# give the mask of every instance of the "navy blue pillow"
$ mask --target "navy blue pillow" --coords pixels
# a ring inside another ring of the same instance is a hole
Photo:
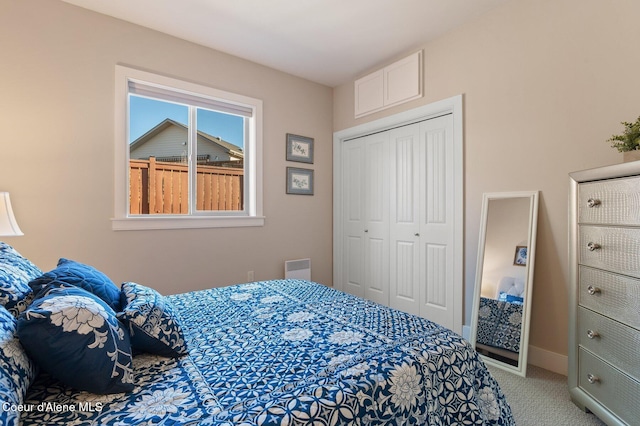
[[[102,300],[89,292],[77,287],[62,285],[58,287],[49,286],[19,317],[17,327],[18,336],[26,352],[42,370],[46,371],[65,385],[80,390],[101,394],[128,392],[133,390],[133,371],[130,338],[117,319],[114,311]]]
[[[118,288],[105,274],[90,266],[76,261],[61,258],[58,263],[57,268],[44,274],[30,282],[29,285],[33,290],[37,297],[40,297],[39,293],[44,290],[49,285],[58,286],[61,284],[69,284],[84,289],[97,296],[104,301],[116,312],[120,311],[120,293]]]
[[[181,326],[173,312],[171,303],[154,289],[136,283],[128,282],[122,284],[122,312],[118,313],[117,317],[128,326],[133,349],[142,352],[146,352],[168,357],[178,357],[187,353]]]

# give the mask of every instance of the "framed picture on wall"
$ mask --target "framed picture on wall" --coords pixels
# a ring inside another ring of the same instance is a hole
[[[314,150],[313,148],[314,142],[313,138],[306,137],[288,133],[286,136],[286,160],[313,164],[314,160]]]
[[[313,190],[314,178],[314,171],[310,169],[287,167],[287,173],[286,194],[313,195],[314,189]]]
[[[527,246],[517,246],[515,252],[514,261],[514,265],[519,266],[526,266],[527,262]]]

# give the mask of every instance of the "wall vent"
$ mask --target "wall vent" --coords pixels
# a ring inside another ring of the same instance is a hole
[[[311,260],[308,258],[304,259],[301,259],[285,261],[285,279],[292,279],[311,280]]]

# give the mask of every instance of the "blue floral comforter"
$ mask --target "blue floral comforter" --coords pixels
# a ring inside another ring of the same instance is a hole
[[[134,358],[135,390],[129,394],[101,395],[66,390],[42,373],[32,386],[24,404],[32,410],[21,415],[23,425],[123,425],[127,424],[164,425],[344,425],[394,424],[399,425],[514,425],[511,411],[500,389],[477,354],[461,337],[425,319],[396,311],[315,283],[297,280],[274,280],[168,296],[182,324],[189,353],[178,360],[142,354]]]

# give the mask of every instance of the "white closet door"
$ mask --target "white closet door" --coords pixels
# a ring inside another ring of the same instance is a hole
[[[389,137],[388,133],[381,133],[345,142],[343,148],[343,222],[345,231],[343,245],[345,255],[342,280],[344,291],[384,304],[388,304],[389,258],[388,237],[389,230],[388,207],[389,188],[387,160],[388,162]]]
[[[389,304],[394,308],[422,316],[447,327],[454,328],[455,318],[453,305],[455,264],[453,260],[454,236],[453,227],[454,211],[453,184],[454,180],[453,153],[453,130],[452,117],[448,115],[392,130],[390,140],[390,298]]]
[[[364,210],[364,155],[365,151],[364,144],[364,138],[359,138],[344,143],[342,147],[342,192],[343,250],[344,258],[342,272],[342,290],[360,297],[364,297],[365,291],[364,282],[364,227],[365,223]]]
[[[365,219],[364,232],[364,264],[365,278],[364,285],[365,289],[364,294],[366,298],[385,305],[389,303],[389,182],[388,174],[389,142],[388,131],[367,136],[364,143],[365,152],[364,159],[364,215]]]
[[[449,328],[455,329],[454,287],[455,283],[455,263],[454,254],[455,240],[454,157],[453,134],[453,117],[448,115],[434,119],[425,121],[420,124],[420,183],[420,242],[421,246],[420,277],[420,315]]]
[[[454,170],[453,121],[451,115],[433,119],[345,142],[342,148],[342,198],[344,233],[343,248],[342,289],[348,292],[408,312],[419,315],[450,328],[455,328],[454,295],[455,263],[453,258],[454,242]]]
[[[420,204],[419,199],[420,124],[415,124],[398,128],[390,131],[390,159],[389,163],[391,192],[390,203],[390,306],[400,310],[418,315],[420,314],[420,277],[419,273],[420,253]]]

